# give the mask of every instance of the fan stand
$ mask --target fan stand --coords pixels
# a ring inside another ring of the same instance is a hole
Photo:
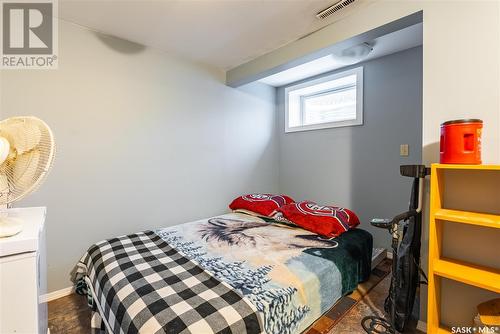
[[[11,217],[3,216],[4,217],[0,217],[0,238],[3,238],[13,236],[19,233],[23,230],[23,223],[21,219]]]

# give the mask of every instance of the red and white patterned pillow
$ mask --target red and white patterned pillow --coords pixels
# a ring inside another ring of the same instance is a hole
[[[280,207],[277,211],[279,216],[296,225],[310,231],[329,238],[338,236],[346,231],[359,225],[360,223],[359,219],[355,213],[348,209],[332,206],[323,206],[311,201],[304,201]]]
[[[289,204],[294,203],[294,200],[288,196],[284,195],[264,194],[256,193],[254,194],[249,194],[240,196],[233,200],[229,207],[232,211],[249,211],[250,213],[254,213],[258,215],[268,217],[272,217],[276,212],[276,210],[285,205]]]

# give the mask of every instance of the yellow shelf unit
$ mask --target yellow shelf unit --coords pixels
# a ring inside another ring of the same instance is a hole
[[[432,167],[436,169],[443,170],[447,170],[445,169],[452,170],[450,169],[459,170],[485,170],[496,171],[500,171],[500,165],[470,165],[448,164],[444,164],[434,163],[436,164],[432,164]]]
[[[429,274],[428,303],[427,333],[437,334],[452,333],[440,326],[440,278],[446,278],[484,289],[500,293],[500,270],[477,265],[453,259],[442,258],[442,240],[443,222],[466,224],[489,228],[500,228],[500,215],[454,210],[443,208],[442,201],[445,188],[443,175],[445,170],[500,171],[500,165],[461,165],[433,164],[431,170],[430,210],[429,243]]]

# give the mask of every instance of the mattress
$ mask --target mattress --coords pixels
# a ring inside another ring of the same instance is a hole
[[[92,307],[102,321],[101,327],[108,332],[123,333],[301,333],[330,308],[344,295],[353,291],[360,282],[368,279],[371,270],[372,236],[360,228],[351,230],[336,238],[327,239],[299,228],[280,224],[242,213],[231,213],[224,215],[179,225],[103,241],[92,246],[78,264],[75,279],[80,292],[87,293]]]

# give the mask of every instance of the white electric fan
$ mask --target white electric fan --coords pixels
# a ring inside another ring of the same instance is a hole
[[[35,117],[13,117],[0,121],[0,205],[10,207],[11,203],[19,200],[36,190],[45,178],[52,164],[55,153],[55,144],[53,134],[46,123]],[[19,218],[9,217],[8,210],[0,212],[0,237],[8,237],[19,233],[23,227],[23,223]]]

